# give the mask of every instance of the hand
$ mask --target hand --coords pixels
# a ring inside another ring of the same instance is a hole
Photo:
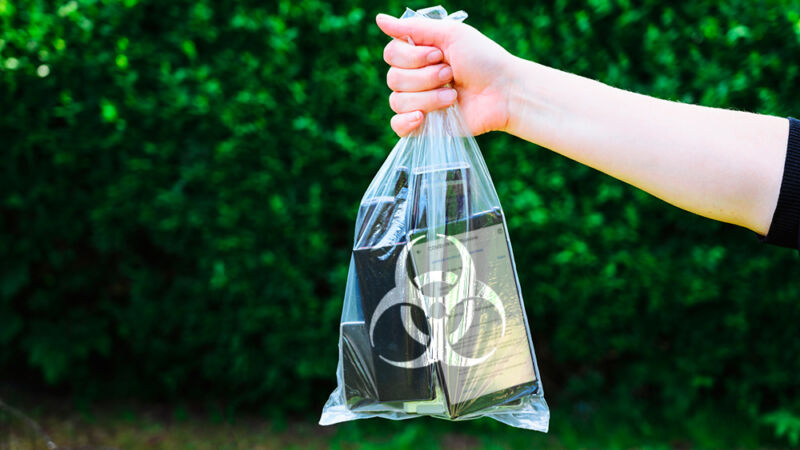
[[[465,119],[473,135],[477,135],[494,130],[506,130],[509,120],[509,102],[511,86],[510,68],[515,58],[503,48],[470,26],[459,22],[420,18],[399,19],[380,13],[375,20],[384,33],[395,38],[384,49],[384,60],[392,66],[387,73],[387,84],[394,92],[390,95],[389,102],[393,111],[397,113],[391,120],[392,129],[400,136],[406,136],[422,123],[424,113],[446,107],[458,100]],[[455,89],[442,87],[449,81]],[[415,47],[406,42],[407,37],[411,38]]]

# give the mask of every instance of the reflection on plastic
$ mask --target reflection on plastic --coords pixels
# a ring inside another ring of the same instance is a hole
[[[380,417],[397,420],[427,415],[449,420],[461,420],[490,417],[516,427],[547,431],[550,412],[545,402],[502,208],[475,139],[470,135],[457,105],[427,114],[420,128],[397,143],[366,191],[357,216],[353,249],[340,327],[338,385],[324,407],[320,423],[324,425],[362,418]],[[442,7],[407,12],[402,17],[424,17],[443,20],[465,20],[466,14],[460,11],[448,16]]]

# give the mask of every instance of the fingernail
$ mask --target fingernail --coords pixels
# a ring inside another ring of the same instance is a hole
[[[442,53],[441,51],[437,49],[428,54],[427,59],[428,63],[435,63],[441,60],[442,58]]]
[[[457,96],[457,94],[456,90],[452,89],[447,89],[439,92],[439,96],[440,100],[444,102],[449,103],[455,100]]]
[[[411,120],[415,122],[421,120],[423,115],[421,111],[417,111],[415,112],[414,112]]]
[[[438,76],[441,81],[447,81],[451,78],[452,74],[452,69],[448,66],[441,69]]]

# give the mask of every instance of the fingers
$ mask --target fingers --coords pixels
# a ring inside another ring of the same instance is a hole
[[[445,42],[448,30],[450,29],[451,24],[446,21],[423,18],[414,18],[398,19],[385,14],[379,14],[376,18],[376,23],[383,32],[392,37],[405,40],[406,37],[411,37],[412,41],[417,45],[436,46],[438,47]]]
[[[423,115],[422,111],[414,111],[393,116],[391,120],[391,127],[400,137],[404,137],[410,133],[422,123]]]
[[[389,100],[390,106],[393,111],[399,114],[417,111],[427,112],[448,107],[455,102],[457,95],[455,89],[449,88],[442,88],[423,92],[394,92],[390,95]]]
[[[425,112],[445,108],[456,102],[457,92],[451,88],[436,88],[452,80],[452,70],[447,64],[439,64],[443,59],[442,51],[438,47],[444,48],[451,25],[445,21],[419,18],[399,19],[380,13],[375,19],[381,31],[394,38],[384,49],[384,60],[392,67],[387,74],[387,83],[393,91],[389,98],[390,107],[397,113],[391,120],[392,129],[401,137],[409,134],[422,123]],[[406,42],[406,38],[411,38],[415,45]]]
[[[411,69],[420,68],[432,64],[440,62],[443,57],[442,53],[438,48],[427,46],[413,46],[402,40],[394,39],[387,44],[384,50],[384,60],[391,66],[407,69]]]
[[[402,69],[391,67],[387,73],[387,83],[390,89],[394,91],[407,92],[416,92],[429,90],[437,88],[451,81],[453,75],[452,70],[447,64],[439,64],[418,69]]]

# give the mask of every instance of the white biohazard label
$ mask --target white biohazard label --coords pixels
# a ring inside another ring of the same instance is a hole
[[[462,402],[534,380],[535,373],[515,278],[503,225],[499,224],[452,236],[439,235],[435,240],[427,242],[420,236],[404,246],[395,269],[395,287],[382,298],[371,317],[369,335],[373,347],[376,324],[384,313],[394,306],[400,306],[402,324],[409,337],[426,347],[426,351],[414,359],[398,362],[381,355],[382,360],[397,367],[412,369],[442,362],[442,373],[451,401]],[[427,324],[427,330],[420,329],[411,317],[413,307],[423,310]],[[413,265],[413,270],[407,270],[409,260]]]

